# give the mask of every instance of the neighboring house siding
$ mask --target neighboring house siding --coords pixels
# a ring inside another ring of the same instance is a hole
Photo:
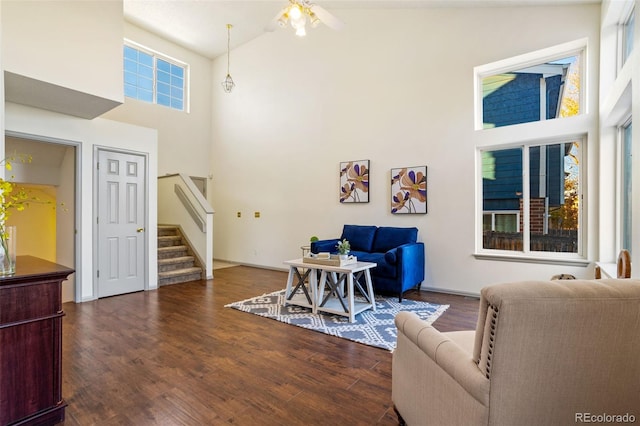
[[[490,77],[490,81],[483,102],[484,122],[493,124],[497,127],[536,121],[540,120],[540,80],[543,74],[531,73],[510,73]],[[522,151],[518,148],[484,153],[489,157],[483,159],[483,171],[487,171],[483,177],[483,210],[519,210],[522,193]],[[545,164],[540,164],[540,147],[532,147],[530,151],[530,198],[548,197],[550,207],[561,206],[564,201],[564,169],[563,165],[565,153],[561,145],[546,146]],[[547,118],[556,118],[562,86],[562,76],[558,75],[546,78]],[[541,167],[546,171],[542,176],[545,180],[544,188],[541,187]]]
[[[485,171],[483,178],[483,193],[484,197],[483,210],[519,210],[519,201],[522,191],[522,149],[508,149],[488,152],[483,155],[483,171]]]
[[[500,85],[498,89],[487,95],[483,99],[484,122],[489,123],[495,127],[500,127],[536,121],[540,120],[540,74],[530,74],[512,73],[494,77],[503,77],[507,83]]]

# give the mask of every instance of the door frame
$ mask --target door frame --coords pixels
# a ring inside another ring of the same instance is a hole
[[[81,243],[82,227],[81,215],[82,211],[81,177],[82,167],[82,141],[77,141],[57,138],[5,129],[4,137],[10,137],[29,140],[37,142],[57,144],[67,146],[75,147],[74,169],[75,180],[74,185],[74,201],[75,205],[74,212],[74,228],[75,230],[73,247],[74,251],[74,261],[75,265],[70,266],[75,270],[74,281],[74,303],[82,302],[82,258],[81,260],[82,247]]]
[[[150,177],[149,172],[149,153],[100,145],[94,145],[93,150],[93,159],[92,163],[93,171],[93,198],[92,202],[93,216],[93,235],[96,237],[92,239],[93,250],[93,277],[92,290],[94,299],[98,300],[98,287],[99,247],[98,220],[99,215],[98,194],[98,182],[99,178],[97,165],[99,160],[99,155],[101,151],[105,151],[129,155],[136,155],[144,158],[145,165],[144,204],[145,211],[144,216],[144,227],[146,231],[143,238],[144,257],[144,291],[149,291],[149,234],[148,230],[149,226],[149,182]]]

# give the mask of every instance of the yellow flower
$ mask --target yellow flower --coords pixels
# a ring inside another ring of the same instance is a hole
[[[7,241],[8,233],[4,227],[13,210],[21,211],[28,207],[30,199],[29,195],[24,188],[16,189],[13,183],[0,177],[0,243],[5,253],[7,253]],[[0,165],[4,164],[6,170],[12,170],[12,162],[17,161],[24,163],[30,163],[32,159],[31,155],[21,154],[14,154],[13,156],[7,157],[0,161]]]

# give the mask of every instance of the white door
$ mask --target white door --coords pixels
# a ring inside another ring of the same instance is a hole
[[[98,150],[98,189],[97,223],[98,231],[98,254],[97,289],[98,297],[104,297],[144,290],[145,274],[144,268],[147,255],[145,242],[146,192],[146,165],[144,156],[126,153]]]

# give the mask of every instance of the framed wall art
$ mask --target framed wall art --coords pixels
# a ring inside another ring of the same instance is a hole
[[[369,160],[360,160],[356,161],[340,162],[340,203],[369,203]]]
[[[394,214],[427,214],[427,166],[417,166],[391,169],[391,212]]]

